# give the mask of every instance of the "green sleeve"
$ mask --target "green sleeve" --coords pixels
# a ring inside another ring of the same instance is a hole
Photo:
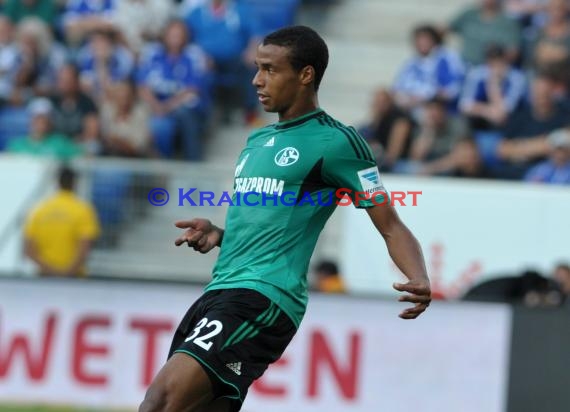
[[[353,128],[346,128],[333,137],[325,153],[322,169],[322,175],[325,182],[334,188],[346,191],[353,205],[358,208],[368,208],[388,202],[388,196],[384,188],[376,162],[368,144]]]

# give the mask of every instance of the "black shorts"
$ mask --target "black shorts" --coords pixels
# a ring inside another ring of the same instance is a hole
[[[276,305],[263,295],[251,289],[229,289],[208,291],[198,299],[186,313],[175,334],[169,354],[169,358],[175,353],[184,353],[193,357],[201,364],[211,380],[215,399],[225,397],[231,399],[231,412],[239,411],[252,382],[262,376],[269,365],[279,359],[296,332],[296,328],[288,316]]]

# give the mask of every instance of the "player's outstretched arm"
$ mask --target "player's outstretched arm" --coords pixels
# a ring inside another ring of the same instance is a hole
[[[401,220],[392,206],[377,206],[367,209],[368,214],[385,241],[392,259],[405,276],[409,279],[409,283],[401,284],[397,283],[392,286],[397,290],[406,293],[400,297],[398,301],[414,303],[414,307],[405,309],[399,316],[403,319],[415,319],[426,310],[431,301],[431,289],[420,245],[416,238]]]
[[[217,246],[220,247],[223,239],[224,230],[214,225],[208,219],[196,218],[188,221],[179,221],[175,222],[175,226],[181,229],[185,229],[184,233],[175,240],[175,245],[180,246],[185,243],[186,243],[195,250],[205,254]]]

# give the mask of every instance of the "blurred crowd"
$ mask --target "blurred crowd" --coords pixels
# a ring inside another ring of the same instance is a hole
[[[423,175],[455,176],[504,179],[557,184],[570,184],[570,0],[475,0],[472,6],[462,11],[444,27],[438,24],[421,24],[412,31],[413,56],[401,66],[393,84],[375,91],[372,100],[370,121],[359,129],[373,147],[382,169],[389,172]],[[449,40],[459,45],[455,47],[449,46]]]
[[[221,121],[227,123],[239,121],[251,126],[259,122],[256,93],[250,82],[254,72],[254,47],[267,32],[293,23],[300,0],[0,0],[0,150],[23,153],[54,156],[63,160],[82,155],[101,156],[180,158],[197,161],[203,158],[203,147],[213,123],[212,116],[217,108]]]

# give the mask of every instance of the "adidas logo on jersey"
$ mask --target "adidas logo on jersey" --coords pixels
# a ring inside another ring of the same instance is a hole
[[[275,137],[271,137],[271,139],[267,141],[267,143],[263,146],[268,147],[273,147],[275,143]]]
[[[241,375],[241,362],[235,362],[237,363],[232,363],[226,364],[226,368],[227,367],[231,370],[238,375]]]

